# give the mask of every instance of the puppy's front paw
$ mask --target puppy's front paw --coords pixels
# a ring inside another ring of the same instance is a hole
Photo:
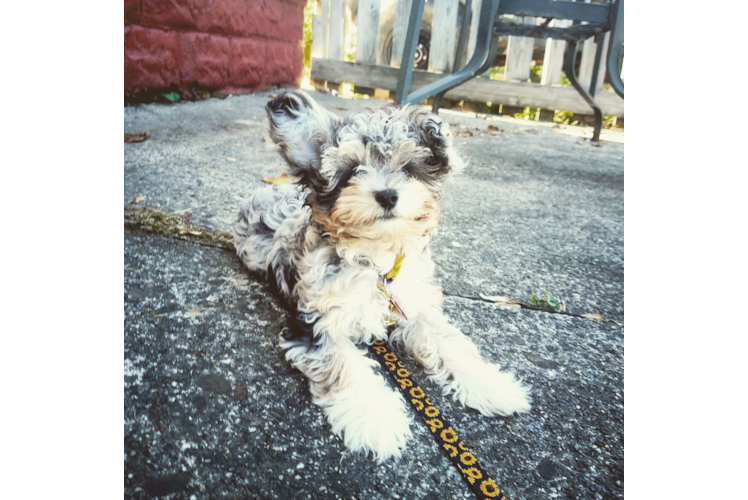
[[[467,370],[453,373],[452,381],[445,387],[445,392],[454,392],[454,399],[465,405],[475,409],[487,416],[496,415],[508,416],[514,413],[520,413],[529,411],[531,407],[530,400],[530,388],[517,381],[512,373],[499,371],[499,367],[484,362],[477,365],[470,366]]]
[[[325,411],[335,433],[339,435],[342,433],[346,447],[353,451],[372,452],[377,463],[381,463],[390,458],[399,457],[408,440],[412,435],[409,427],[410,421],[402,398],[395,392],[383,386],[357,392],[350,389],[345,395],[339,395],[331,406],[326,407]]]

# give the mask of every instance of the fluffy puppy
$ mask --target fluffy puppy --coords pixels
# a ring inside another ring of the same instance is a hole
[[[269,186],[256,192],[240,211],[234,230],[236,252],[250,270],[264,274],[293,314],[280,339],[287,360],[309,379],[314,402],[322,407],[332,428],[352,451],[372,452],[377,461],[399,456],[411,433],[404,399],[388,387],[361,345],[387,338],[388,326],[397,325],[390,338],[424,366],[434,381],[456,400],[487,415],[508,415],[529,410],[529,388],[481,357],[475,345],[451,324],[441,310],[441,288],[435,283],[429,243],[436,231],[444,183],[464,165],[453,149],[448,123],[418,107],[390,107],[341,118],[320,107],[310,96],[300,91],[285,92],[266,105],[271,135],[297,184]]]

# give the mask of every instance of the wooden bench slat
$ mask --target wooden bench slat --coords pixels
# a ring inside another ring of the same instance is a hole
[[[356,62],[365,63],[376,64],[378,61],[379,22],[380,16],[380,0],[359,0],[358,4],[356,52],[355,57]]]
[[[552,110],[564,110],[584,114],[591,114],[592,110],[572,87],[552,87],[529,83],[492,81],[486,78],[475,78],[453,89],[446,94],[447,99],[462,99],[480,102],[490,102],[513,106],[529,106]],[[396,89],[399,72],[396,68],[314,58],[312,66],[312,79],[336,82],[345,82],[363,86],[392,90]],[[606,115],[624,116],[623,100],[612,91],[603,91],[596,96],[596,100]],[[443,75],[416,70],[413,74],[411,90],[415,90],[440,79]]]

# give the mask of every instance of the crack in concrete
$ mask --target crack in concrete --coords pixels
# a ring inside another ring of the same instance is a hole
[[[202,227],[190,224],[183,218],[146,206],[141,206],[134,203],[130,203],[124,207],[124,229],[131,232],[152,234],[231,251],[234,251],[233,236],[227,232],[213,232]],[[594,320],[581,314],[570,313],[565,311],[552,311],[516,300],[516,306],[503,305],[506,307],[516,307],[549,313]],[[444,296],[462,298],[468,300],[497,304],[497,302],[476,296],[443,291]],[[611,322],[621,325],[621,323],[606,318],[598,321]]]
[[[503,307],[512,307],[533,310],[546,313],[563,315],[565,316],[576,317],[592,321],[612,322],[620,325],[621,323],[607,318],[603,319],[595,319],[587,317],[582,314],[577,314],[564,311],[554,311],[531,305],[521,301],[515,300],[516,305],[505,305],[491,300],[485,299],[479,296],[465,295],[450,292],[443,290],[442,293],[444,296],[461,298],[474,301],[490,303],[491,304],[496,304]]]

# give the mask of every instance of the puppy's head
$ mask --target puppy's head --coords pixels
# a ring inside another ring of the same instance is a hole
[[[440,215],[439,205],[445,181],[462,168],[463,162],[454,152],[448,124],[432,113],[413,107],[390,107],[356,114],[343,119],[324,109],[304,92],[284,92],[266,106],[270,124],[270,134],[288,164],[290,172],[308,191],[307,203],[311,207],[314,220],[338,241],[374,241],[396,249],[404,241],[426,235],[435,229]]]

